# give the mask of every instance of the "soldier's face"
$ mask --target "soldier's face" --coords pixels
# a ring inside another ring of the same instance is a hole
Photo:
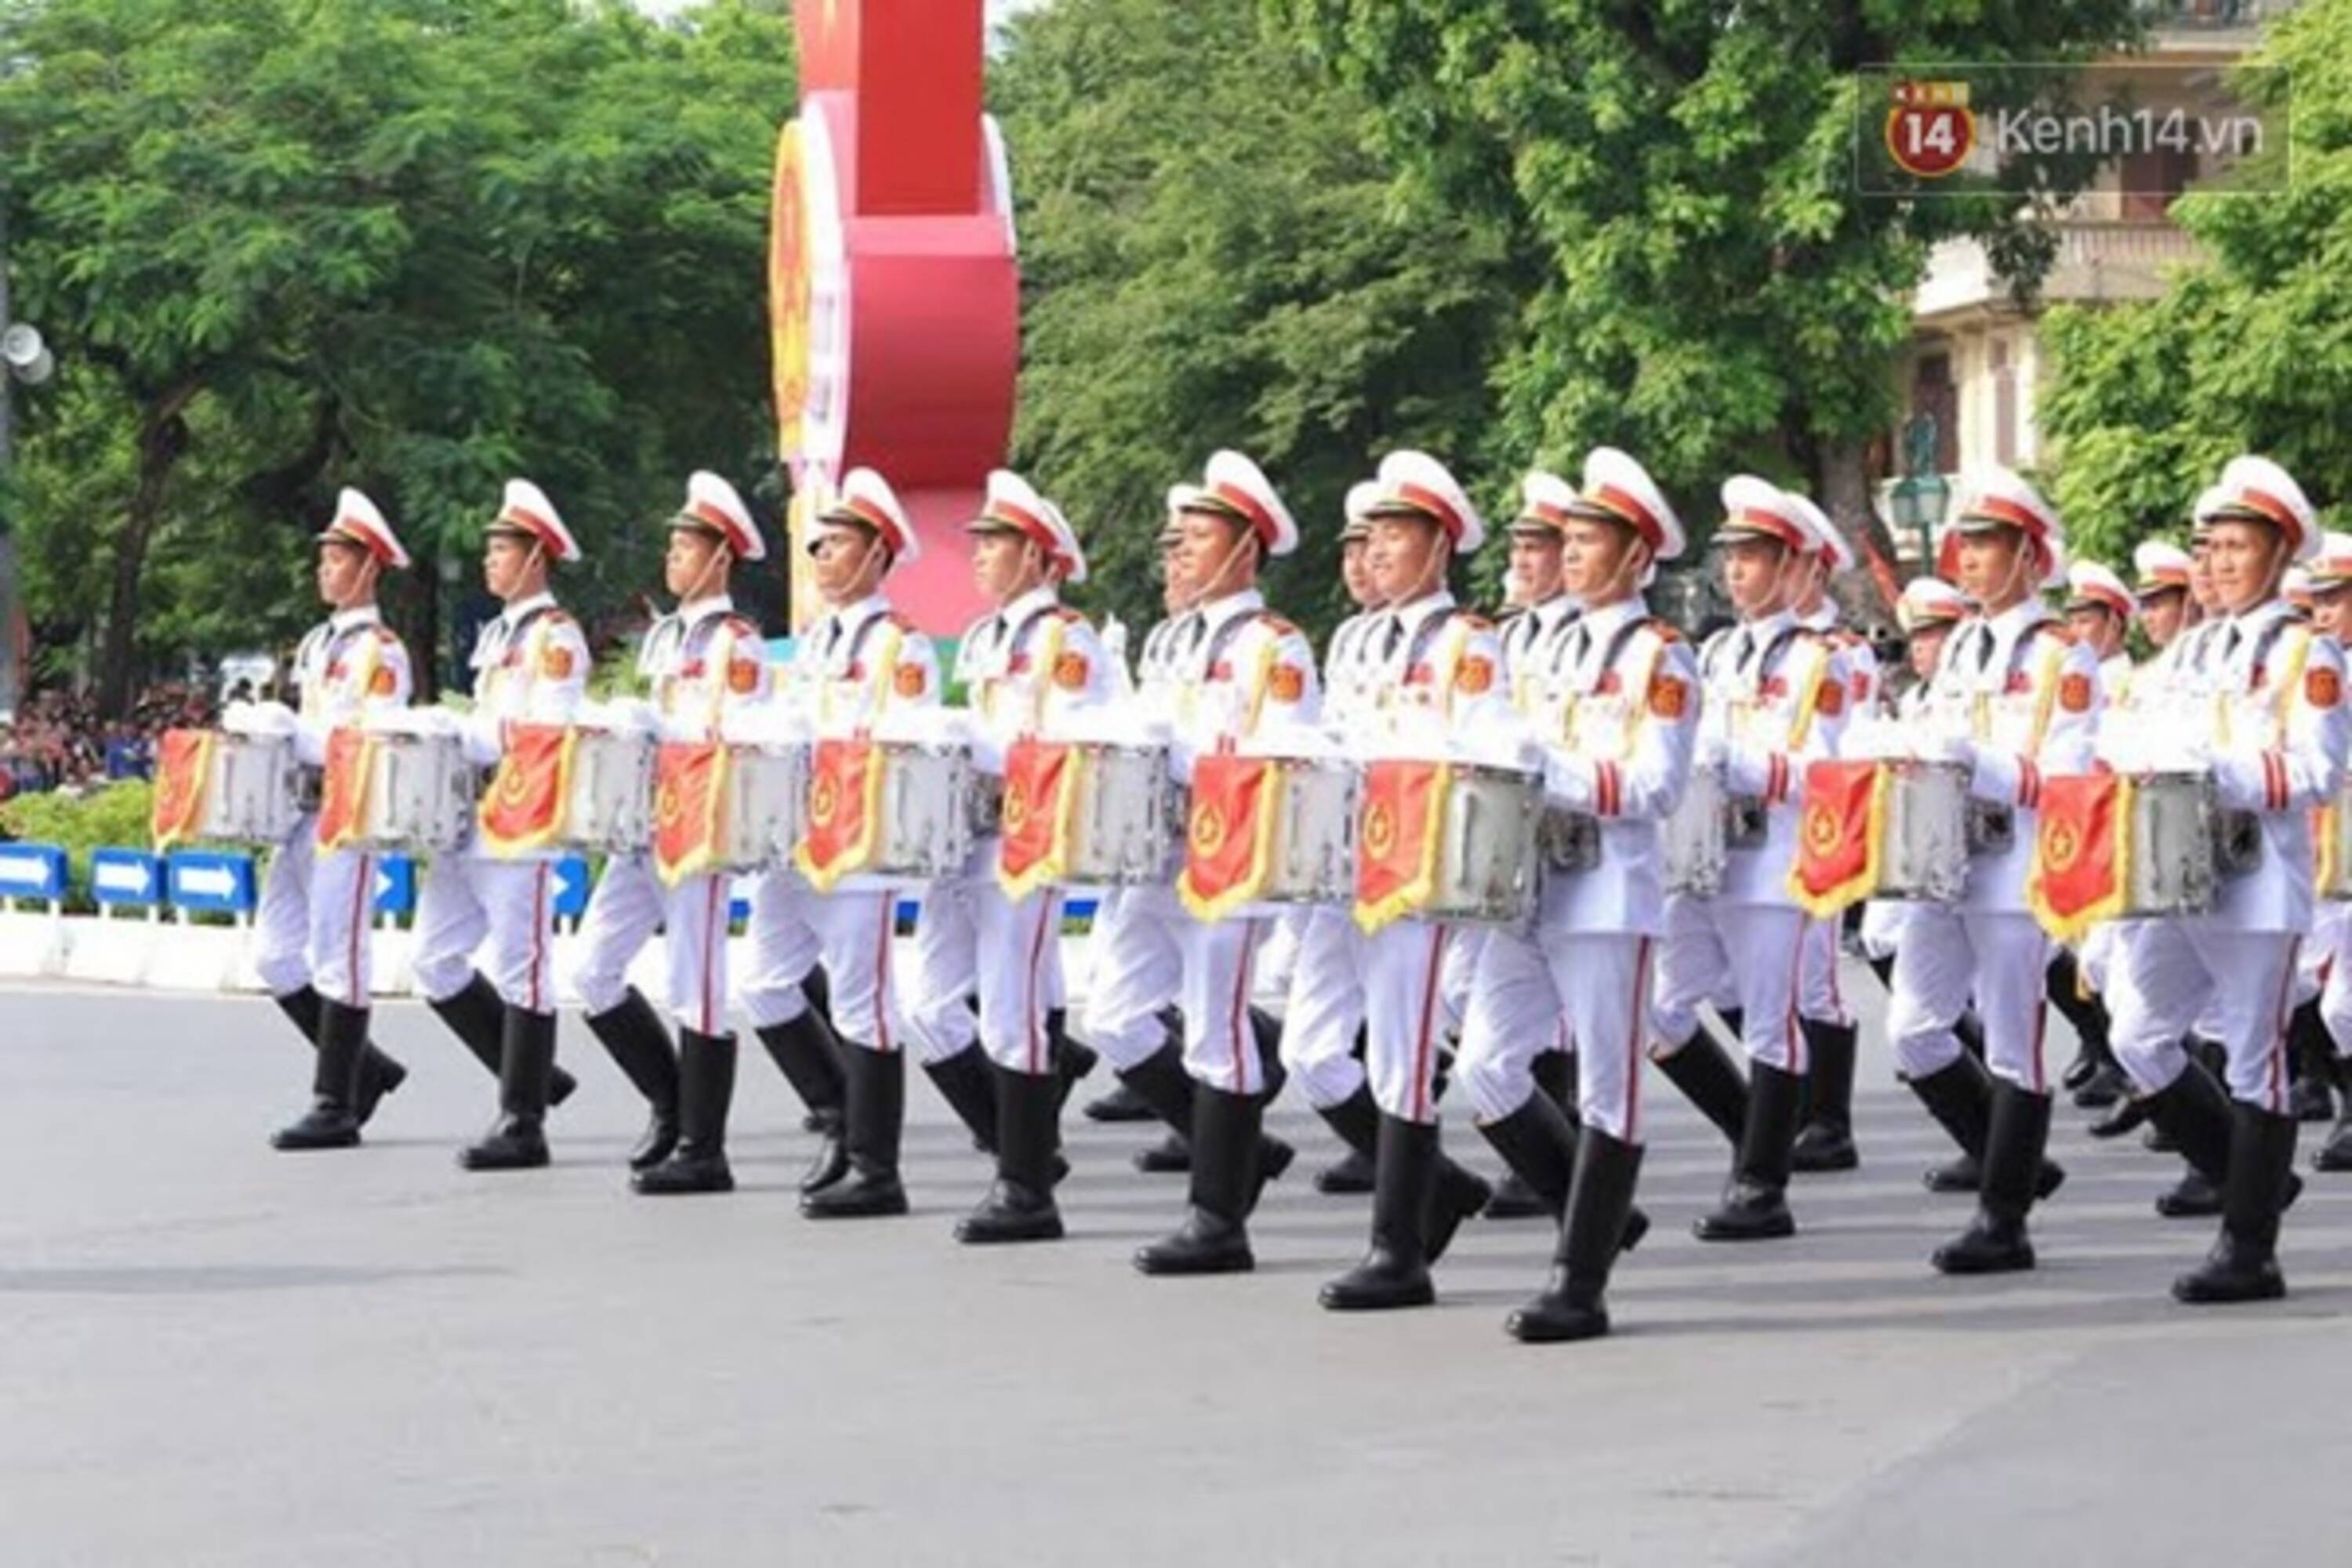
[[[1559,531],[1548,528],[1541,532],[1514,531],[1509,538],[1507,584],[1509,602],[1524,605],[1539,604],[1560,591],[1563,547]]]
[[[2215,594],[2224,613],[2237,614],[2261,604],[2275,592],[2277,581],[2284,567],[2284,542],[2279,531],[2268,523],[2227,519],[2214,523],[2208,533],[2208,556]]]
[[[812,577],[821,599],[829,605],[838,606],[856,603],[869,594],[881,576],[885,556],[877,537],[869,531],[853,527],[828,527],[815,536],[808,547],[812,566]]]
[[[2066,616],[2067,627],[2076,639],[2087,645],[2103,660],[2113,656],[2122,645],[2124,633],[2122,624],[2111,611],[2102,606],[2089,605],[2068,610]]]
[[[2140,620],[2143,629],[2152,644],[2158,649],[2168,646],[2178,637],[2185,619],[2188,596],[2185,589],[2173,589],[2141,598],[2139,602]]]
[[[494,596],[507,603],[531,596],[542,589],[545,583],[545,554],[536,542],[510,533],[492,533],[486,541],[483,564],[485,587]]]
[[[2220,610],[2221,601],[2212,573],[2210,538],[2200,537],[2192,547],[2189,573],[2189,592],[2201,610],[2210,615]]]
[[[1213,600],[1248,586],[1255,579],[1256,553],[1246,525],[1216,513],[1187,510],[1180,519],[1181,536],[1176,550],[1181,575],[1196,597]]]
[[[362,546],[330,540],[320,544],[315,578],[321,601],[339,610],[373,603],[378,568],[375,557]]]
[[[1009,531],[992,531],[976,536],[973,561],[975,586],[992,605],[1008,605],[1044,581],[1043,553],[1034,542],[1024,535]]]
[[[1174,544],[1162,546],[1160,558],[1160,568],[1162,580],[1162,601],[1164,610],[1171,614],[1180,611],[1191,602],[1190,585],[1184,574],[1181,553]]]
[[[2313,596],[2311,617],[2313,627],[2321,634],[2342,640],[2348,625],[2352,625],[2352,584],[2317,590]]]
[[[1931,679],[1943,647],[1952,629],[1951,622],[1920,626],[1911,634],[1906,649],[1908,660],[1913,672],[1922,682]]]
[[[1727,543],[1723,551],[1724,587],[1737,613],[1745,617],[1769,614],[1783,606],[1789,580],[1787,547],[1777,541],[1759,538],[1738,538]]]
[[[1642,563],[1634,559],[1636,536],[1629,530],[1603,520],[1573,516],[1561,529],[1561,584],[1564,590],[1593,608],[1630,592]]]
[[[670,531],[665,563],[665,581],[668,593],[682,601],[711,596],[727,588],[725,547],[715,536],[698,529],[680,528]]]
[[[1435,522],[1417,516],[1390,515],[1371,520],[1368,560],[1374,588],[1387,604],[1405,604],[1430,592],[1443,582],[1444,564],[1442,532]]]
[[[1352,603],[1360,608],[1370,608],[1381,602],[1370,572],[1369,539],[1358,538],[1345,541],[1341,546],[1340,573],[1343,585]]]
[[[1957,550],[1958,585],[1963,592],[1992,612],[2013,605],[2028,590],[2029,553],[2021,530],[2001,527],[1961,534]]]

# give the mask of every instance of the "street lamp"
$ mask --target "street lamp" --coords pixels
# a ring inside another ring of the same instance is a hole
[[[1934,534],[1942,521],[1950,498],[1950,487],[1936,467],[1937,430],[1933,415],[1923,412],[1913,416],[1904,428],[1905,476],[1893,486],[1888,499],[1893,520],[1898,529],[1917,531],[1922,573],[1935,571]]]

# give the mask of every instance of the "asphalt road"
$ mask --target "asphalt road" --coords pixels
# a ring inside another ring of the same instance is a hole
[[[948,1232],[987,1173],[927,1088],[915,1089],[907,1167],[919,1212],[904,1220],[819,1227],[796,1215],[792,1187],[806,1149],[785,1086],[755,1054],[743,1064],[732,1197],[655,1202],[628,1195],[618,1163],[639,1120],[628,1089],[570,1020],[563,1055],[586,1083],[554,1122],[559,1163],[542,1173],[463,1175],[450,1154],[490,1113],[490,1084],[419,1007],[387,1008],[379,1037],[417,1069],[356,1154],[278,1156],[263,1135],[301,1102],[308,1068],[289,1029],[264,1003],[26,988],[0,998],[0,1564],[32,1565],[999,1563],[2306,1563],[2334,1561],[2352,1398],[2352,1179],[2320,1179],[2287,1222],[2288,1302],[2196,1313],[2168,1301],[2167,1281],[2204,1249],[2210,1227],[2152,1215],[2171,1162],[2085,1139],[2070,1110],[2053,1142],[2074,1177],[2036,1221],[2041,1270],[2000,1280],[1942,1280],[1925,1260],[1967,1210],[1918,1186],[1939,1137],[1866,1046],[1863,1172],[1800,1183],[1798,1239],[1744,1249],[1701,1246],[1686,1231],[1722,1180],[1725,1148],[1654,1074],[1643,1200],[1660,1223],[1611,1293],[1619,1334],[1589,1346],[1519,1347],[1500,1321],[1540,1279],[1549,1240],[1541,1224],[1473,1225],[1443,1268],[1436,1310],[1342,1320],[1317,1309],[1316,1286],[1361,1250],[1367,1201],[1318,1197],[1301,1177],[1332,1148],[1312,1120],[1286,1106],[1273,1121],[1307,1151],[1254,1225],[1262,1266],[1244,1279],[1146,1281],[1127,1258],[1178,1216],[1181,1178],[1139,1176],[1125,1161],[1145,1132],[1072,1121],[1068,1242],[1013,1250],[960,1249]],[[1494,1159],[1462,1122],[1451,1145],[1486,1168]]]

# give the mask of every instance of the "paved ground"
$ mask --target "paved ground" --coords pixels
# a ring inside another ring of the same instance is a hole
[[[908,1163],[919,1212],[908,1220],[826,1229],[799,1220],[789,1190],[805,1144],[764,1061],[746,1061],[734,1198],[659,1203],[627,1196],[616,1166],[637,1120],[625,1088],[574,1026],[564,1053],[587,1084],[559,1119],[559,1165],[520,1177],[461,1176],[449,1152],[488,1115],[488,1084],[418,1008],[388,1009],[380,1037],[419,1069],[360,1154],[279,1157],[261,1135],[299,1102],[306,1074],[287,1028],[263,1004],[32,990],[0,997],[0,1563],[85,1565],[1265,1563],[2261,1563],[2329,1560],[2352,1406],[2352,1181],[2318,1185],[2289,1221],[2289,1302],[2217,1315],[2172,1307],[2165,1284],[2206,1245],[2205,1226],[2158,1222],[2147,1206],[2169,1163],[2085,1140],[2072,1111],[2057,1142],[2074,1179],[2037,1225],[2044,1268],[2007,1281],[1941,1281],[1924,1258],[1966,1211],[1916,1185],[1937,1139],[1876,1058],[1865,1067],[1865,1171],[1801,1184],[1800,1239],[1756,1249],[1703,1248],[1685,1230],[1719,1183],[1724,1151],[1685,1108],[1656,1100],[1643,1198],[1661,1224],[1612,1292],[1621,1334],[1588,1347],[1520,1348],[1498,1326],[1542,1273],[1541,1226],[1473,1226],[1444,1268],[1438,1310],[1345,1321],[1317,1310],[1315,1287],[1361,1247],[1365,1205],[1285,1183],[1255,1225],[1262,1268],[1243,1279],[1144,1281],[1127,1256],[1176,1216],[1181,1185],[1127,1168],[1138,1131],[1076,1124],[1067,1244],[993,1253],[956,1248],[946,1233],[985,1173],[922,1089]],[[1329,1145],[1303,1117],[1276,1118],[1318,1160]]]

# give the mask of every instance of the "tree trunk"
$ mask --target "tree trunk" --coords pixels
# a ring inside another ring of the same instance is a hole
[[[1865,442],[1852,439],[1824,441],[1817,447],[1817,492],[1832,521],[1856,547],[1857,558],[1875,592],[1880,614],[1890,620],[1903,582],[1894,541],[1873,506]]]
[[[101,718],[117,719],[126,716],[133,703],[137,665],[136,634],[143,569],[172,470],[185,448],[187,434],[182,413],[202,386],[192,378],[150,402],[140,427],[138,478],[114,556],[108,613],[100,654],[98,703]]]

